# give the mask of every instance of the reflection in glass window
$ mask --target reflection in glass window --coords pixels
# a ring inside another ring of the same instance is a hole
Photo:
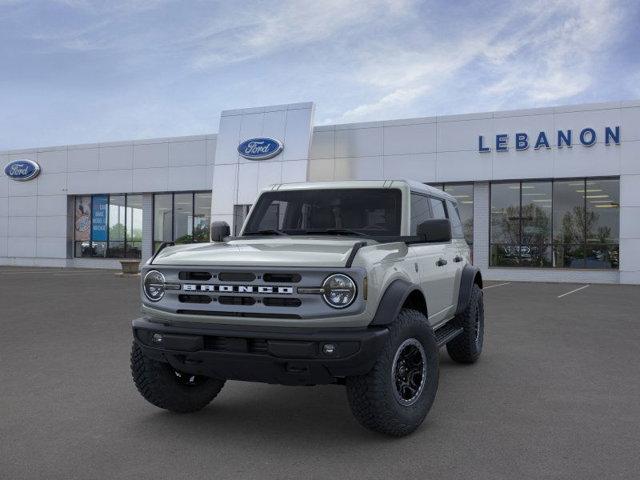
[[[432,213],[434,219],[447,219],[444,203],[441,199],[430,197],[430,201]]]
[[[410,235],[415,236],[417,233],[417,229],[418,225],[432,217],[431,216],[429,197],[423,195],[412,193],[411,196],[411,221],[410,226],[411,230]]]
[[[555,181],[553,185],[553,230],[554,252],[554,266],[562,268],[584,268],[585,214],[585,179],[577,180]]]
[[[172,194],[155,194],[153,203],[154,207],[154,253],[163,242],[168,242],[173,241],[173,208],[172,204],[173,200]]]
[[[585,268],[618,268],[619,222],[619,211],[620,207],[619,192],[619,180],[605,179],[588,179],[585,185],[586,214],[586,235]]]
[[[400,234],[401,206],[401,191],[396,189],[364,188],[357,190],[357,195],[346,189],[324,190],[271,191],[262,194],[259,199],[246,223],[244,235],[252,235],[264,230],[280,230],[291,235],[305,235],[311,233],[321,233],[327,230],[340,229],[352,230],[371,236],[381,236],[396,235]]]
[[[189,243],[193,242],[192,232],[193,230],[193,193],[181,193],[174,195],[174,241],[177,243]]]
[[[471,248],[473,244],[473,228],[474,206],[474,187],[473,183],[469,183],[465,184],[447,184],[443,185],[443,190],[457,199],[457,206],[459,215],[462,222],[465,240]]]
[[[90,196],[79,196],[75,198],[74,229],[74,257],[89,257],[120,258],[124,257],[141,258],[142,232],[142,195],[137,194],[125,195],[127,194],[115,195],[99,194]]]
[[[493,183],[491,187],[490,238],[491,248],[491,266],[509,266],[518,265],[519,261],[520,237],[520,183]]]
[[[125,203],[125,195],[111,195],[109,199],[108,222],[108,244],[107,257],[124,257],[125,227],[126,218]]]
[[[522,182],[521,187],[521,216],[520,265],[525,266],[543,267],[551,265],[552,205],[552,184],[549,180],[545,182]]]
[[[163,242],[189,243],[196,242],[209,242],[209,230],[211,219],[210,213],[211,209],[212,196],[210,192],[181,192],[178,193],[154,194],[154,232],[153,243],[155,252]]]
[[[74,255],[77,257],[91,256],[90,236],[91,232],[91,196],[79,196],[75,198],[74,231],[74,251]]]
[[[239,235],[245,220],[248,215],[252,205],[244,204],[234,205],[233,233],[235,236]]]
[[[512,265],[540,267],[609,269],[618,268],[619,242],[619,179],[576,179],[556,181],[532,181],[505,183],[492,183],[491,188],[491,207],[490,266],[507,266]]]
[[[446,202],[448,214],[451,223],[452,237],[453,238],[461,239],[464,238],[462,223],[460,219],[459,212],[457,208],[452,201],[448,200]]]
[[[143,204],[142,195],[127,195],[126,202],[126,226],[126,256],[130,258],[141,258],[142,244],[143,214]]]
[[[212,201],[211,193],[194,193],[194,214],[193,237],[194,242],[209,242],[209,228],[211,220],[210,214],[211,212],[211,199]]]

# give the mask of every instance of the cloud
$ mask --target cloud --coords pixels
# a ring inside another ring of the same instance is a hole
[[[616,40],[622,17],[611,1],[597,1],[587,2],[574,0],[564,2],[538,1],[528,5],[518,3],[516,8],[504,8],[501,15],[494,18],[471,18],[471,22],[461,26],[459,33],[446,38],[428,38],[417,48],[407,48],[402,41],[388,43],[383,47],[376,45],[362,55],[362,66],[352,75],[370,90],[367,100],[347,110],[339,116],[338,121],[356,121],[368,119],[375,115],[402,115],[408,105],[433,96],[441,96],[455,89],[455,85],[469,84],[477,86],[475,101],[479,109],[489,105],[513,105],[514,96],[524,104],[544,105],[568,100],[585,92],[593,84],[598,56],[611,43]],[[474,109],[474,105],[466,103],[467,108]],[[490,21],[488,29],[485,23]]]
[[[515,36],[498,41],[498,50],[512,44],[511,51],[497,58],[488,53],[487,58],[492,62],[501,78],[484,88],[484,94],[507,97],[517,92],[523,92],[533,103],[547,103],[561,101],[582,93],[590,87],[593,81],[593,67],[599,52],[615,39],[615,30],[622,18],[609,1],[585,2],[574,1],[564,3],[561,7],[547,2],[537,2],[530,13],[543,12],[536,17],[534,22],[524,26]]]
[[[399,52],[394,46],[380,47],[375,50],[375,56],[367,61],[357,73],[358,78],[369,87],[385,92],[381,97],[348,110],[340,116],[339,121],[356,121],[376,115],[397,115],[405,107],[423,96],[434,92],[471,61],[482,51],[483,40],[476,39],[475,41],[462,40],[454,43],[443,42],[428,49],[413,52],[409,51]]]
[[[299,0],[193,1],[157,0],[135,1],[43,0],[28,2],[0,0],[0,62],[11,67],[2,72],[0,95],[5,115],[0,118],[4,144],[0,148],[196,133],[215,131],[217,114],[224,108],[315,100],[319,123],[337,123],[540,106],[562,103],[603,101],[639,97],[637,2],[597,0],[535,0],[525,3],[513,0],[486,0],[482,2],[454,2],[443,0],[324,0],[306,3]]]
[[[198,46],[198,51],[193,60],[193,65],[199,69],[206,69],[244,61],[249,59],[262,57],[279,51],[330,39],[345,30],[359,26],[370,26],[381,19],[402,18],[408,11],[414,2],[407,0],[353,0],[349,2],[342,0],[325,0],[321,2],[308,2],[302,7],[300,2],[295,0],[285,0],[277,3],[271,8],[244,9],[245,14],[233,15],[233,24],[220,24],[215,22],[197,34],[192,41]]]

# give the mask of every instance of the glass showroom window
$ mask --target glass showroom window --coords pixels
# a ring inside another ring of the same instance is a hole
[[[141,258],[142,226],[142,195],[103,195],[79,196],[75,197],[74,240],[74,257],[85,257],[122,258],[122,257]]]
[[[209,241],[209,232],[211,204],[211,192],[182,192],[180,193],[154,194],[154,240],[154,252],[164,242],[186,243],[205,242]]]
[[[143,202],[142,195],[127,195],[126,210],[126,216],[127,220],[126,225],[126,256],[130,258],[141,258],[142,250],[143,211]]]
[[[554,238],[554,260],[556,266],[566,268],[590,268],[601,269],[618,268],[619,240],[619,179],[583,179],[554,182],[554,214],[553,218]]]
[[[490,266],[547,267],[570,268],[590,268],[605,269],[618,267],[619,207],[619,179],[580,179],[564,181],[536,181],[491,183]]]
[[[518,251],[520,234],[520,183],[497,183],[491,186],[490,234],[490,254],[492,266],[507,266],[518,265],[519,255]]]

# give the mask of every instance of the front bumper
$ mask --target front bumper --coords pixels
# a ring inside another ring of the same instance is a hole
[[[388,329],[383,327],[360,329],[324,329],[302,330],[298,328],[278,328],[266,329],[242,327],[171,326],[139,318],[132,322],[134,340],[148,357],[168,363],[177,370],[192,374],[219,378],[291,385],[308,385],[338,383],[345,377],[365,374],[372,368],[388,334]],[[334,353],[324,353],[323,346],[331,343],[334,347]]]

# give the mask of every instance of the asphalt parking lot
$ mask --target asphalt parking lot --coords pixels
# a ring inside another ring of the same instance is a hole
[[[169,414],[146,403],[132,384],[129,371],[130,321],[138,312],[138,278],[120,277],[109,271],[69,270],[0,267],[0,478],[7,479],[217,478],[393,479],[397,478],[568,479],[638,478],[640,468],[640,287],[595,285],[561,296],[584,285],[487,282],[485,351],[480,362],[470,367],[455,364],[442,354],[439,393],[425,424],[412,436],[394,440],[363,430],[351,416],[342,386],[290,387],[228,382],[219,397],[204,411],[190,415]]]

